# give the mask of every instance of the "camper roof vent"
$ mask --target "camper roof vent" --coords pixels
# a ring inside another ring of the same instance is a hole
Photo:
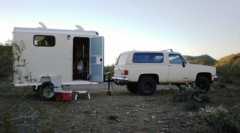
[[[82,26],[78,25],[76,25],[77,30],[82,31],[84,31],[84,28]]]
[[[47,29],[46,25],[42,22],[39,22],[39,24],[41,27],[39,28],[46,29]]]

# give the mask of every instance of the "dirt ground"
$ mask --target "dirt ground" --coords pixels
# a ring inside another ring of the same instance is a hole
[[[93,99],[89,100],[83,98],[77,101],[67,102],[45,101],[40,101],[33,93],[30,88],[15,88],[11,87],[6,83],[2,83],[0,86],[1,91],[0,96],[0,132],[34,133],[65,133],[69,132],[74,133],[189,133],[197,130],[191,128],[199,124],[196,115],[199,111],[189,109],[189,100],[176,101],[176,96],[177,92],[176,87],[170,86],[159,86],[157,92],[152,96],[140,96],[129,93],[125,87],[118,87],[114,86],[112,96],[106,96],[106,85],[92,86],[86,86],[80,88],[89,90]],[[240,87],[237,85],[214,84],[208,95],[210,99],[210,102],[204,104],[204,106],[217,106],[222,105],[227,108],[238,105],[240,104]],[[79,87],[75,87],[72,89],[79,89]]]

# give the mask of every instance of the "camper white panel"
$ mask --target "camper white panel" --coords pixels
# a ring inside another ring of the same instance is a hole
[[[14,39],[17,44],[24,45],[23,57],[21,57],[25,60],[26,64],[23,68],[24,74],[21,76],[25,78],[28,77],[28,80],[34,81],[39,80],[40,76],[43,75],[61,75],[63,81],[71,81],[72,79],[72,44],[72,40],[67,38],[67,35],[59,34],[43,34],[39,33],[39,34],[28,33],[24,32],[26,33],[14,33]],[[55,37],[55,46],[51,47],[38,46],[34,46],[34,35],[50,35]]]

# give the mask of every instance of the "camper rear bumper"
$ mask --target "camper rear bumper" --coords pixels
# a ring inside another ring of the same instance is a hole
[[[123,76],[116,76],[112,77],[112,78],[115,84],[120,85],[126,85],[128,82],[128,78]]]

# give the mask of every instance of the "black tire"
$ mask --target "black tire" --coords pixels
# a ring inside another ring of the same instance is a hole
[[[210,89],[210,81],[208,77],[200,76],[199,76],[196,81],[196,86],[200,88],[202,90],[206,92],[208,92]]]
[[[40,87],[40,95],[41,99],[46,100],[50,100],[55,96],[54,89],[54,85],[50,82],[44,82]]]
[[[153,79],[155,78],[149,77],[141,77],[138,82],[137,87],[137,91],[138,89],[139,94],[144,95],[150,95],[154,94],[154,93],[156,90],[156,84],[157,84],[155,80]]]
[[[127,83],[127,90],[132,93],[135,94],[137,93],[137,83]]]

